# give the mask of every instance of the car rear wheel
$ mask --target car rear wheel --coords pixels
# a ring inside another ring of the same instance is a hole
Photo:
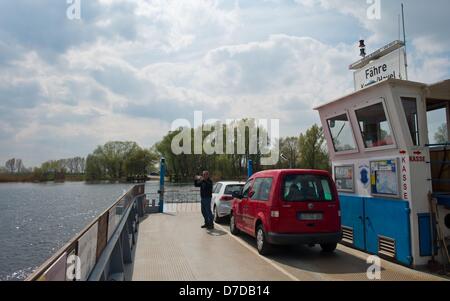
[[[223,218],[221,218],[218,214],[217,206],[214,206],[214,220],[215,222],[220,224],[221,223],[223,222]]]
[[[257,228],[256,233],[257,249],[260,255],[269,255],[272,251],[273,247],[267,240],[266,231],[265,233],[264,229],[263,225],[259,225]]]
[[[326,253],[331,253],[335,251],[337,247],[337,243],[330,243],[326,244],[321,244],[322,251]]]
[[[230,230],[231,234],[236,235],[240,234],[240,230],[237,228],[236,223],[235,217],[233,213],[231,213],[230,220]]]

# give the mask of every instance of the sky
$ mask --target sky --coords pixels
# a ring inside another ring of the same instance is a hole
[[[220,120],[246,118],[280,119],[280,136],[293,136],[320,122],[318,114],[312,108],[353,91],[353,75],[348,69],[349,64],[359,59],[358,40],[365,39],[369,53],[399,37],[398,19],[401,1],[379,0],[381,5],[380,19],[370,20],[366,12],[374,0],[99,0],[80,0],[80,19],[67,18],[69,5],[66,0],[0,0],[0,165],[11,157],[22,158],[26,166],[36,166],[48,160],[88,155],[99,145],[114,140],[137,141],[142,147],[150,147],[164,136],[177,118],[193,120],[194,111],[201,110],[205,119],[216,118]],[[403,0],[405,7],[410,80],[432,83],[450,77],[450,19],[448,15],[450,4],[449,0]]]

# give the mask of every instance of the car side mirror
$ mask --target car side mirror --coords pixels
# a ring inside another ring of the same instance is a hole
[[[250,197],[248,198],[252,198],[255,194],[255,191],[253,190],[251,190],[248,195]]]
[[[241,191],[233,191],[232,193],[232,197],[238,199],[242,199],[242,195]]]

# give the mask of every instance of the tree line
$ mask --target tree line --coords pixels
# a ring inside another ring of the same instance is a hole
[[[247,173],[247,164],[249,160],[253,161],[255,171],[277,168],[301,168],[330,170],[330,165],[323,130],[317,124],[298,136],[281,138],[274,141],[270,141],[266,128],[260,126],[253,120],[244,119],[227,125],[219,124],[212,126],[206,132],[203,128],[191,129],[180,128],[167,133],[162,140],[149,149],[143,148],[135,142],[127,141],[113,141],[97,147],[94,151],[85,158],[78,157],[48,161],[33,169],[27,169],[21,159],[11,159],[6,162],[4,167],[0,169],[0,181],[15,178],[3,176],[7,174],[11,175],[26,174],[25,181],[55,181],[74,180],[94,182],[99,181],[125,181],[136,176],[145,177],[152,173],[158,173],[159,168],[158,164],[161,157],[166,159],[167,175],[172,182],[190,182],[194,176],[199,174],[204,170],[209,170],[215,180],[245,180]],[[262,161],[268,152],[272,150],[274,146],[279,149],[277,164],[263,166]],[[181,134],[190,141],[190,145],[184,140],[178,142],[177,147],[184,149],[183,154],[173,153],[174,142]],[[202,147],[200,152],[196,151],[193,141],[198,134],[202,142],[211,146],[209,150]],[[244,129],[239,136],[237,129]],[[228,154],[227,149],[231,147],[233,151]],[[255,149],[250,146],[255,144],[259,146]]]
[[[209,170],[215,179],[242,179],[246,176],[247,161],[252,160],[254,164],[255,170],[262,169],[261,161],[267,150],[269,142],[264,144],[263,137],[267,136],[267,132],[265,128],[257,126],[256,121],[244,119],[227,125],[220,124],[211,126],[209,130],[203,130],[202,128],[192,129],[179,128],[178,130],[170,132],[158,143],[154,146],[160,156],[166,158],[167,174],[171,181],[178,182],[184,182],[191,181],[194,176],[200,174],[204,170]],[[190,151],[179,154],[174,154],[172,150],[173,139],[182,134],[186,129],[187,139],[193,143],[187,147],[182,145],[180,146]],[[210,154],[211,150],[205,150],[203,147],[200,152],[196,152],[194,142],[196,133],[201,138],[200,140],[209,145],[214,149],[214,154]],[[250,143],[253,138],[252,143],[260,146],[252,151]],[[242,128],[241,136],[238,136],[236,129]],[[227,153],[228,148],[232,148],[233,152]]]
[[[257,143],[261,144],[260,137],[267,134],[265,128],[260,128],[255,124],[243,119],[240,123],[244,122],[248,126],[245,133],[245,153],[239,154],[236,153],[230,154],[223,153],[211,155],[207,154],[204,150],[201,154],[195,154],[192,144],[191,147],[191,152],[178,155],[173,153],[172,148],[172,142],[175,137],[181,134],[182,128],[167,134],[155,147],[158,154],[166,159],[167,170],[167,174],[171,181],[180,182],[190,182],[194,176],[200,174],[202,170],[208,170],[215,180],[245,180],[247,173],[247,161],[252,160],[254,164],[254,170],[259,171],[267,169],[280,168],[300,168],[330,170],[330,164],[326,146],[326,142],[322,128],[315,125],[297,137],[290,137],[282,138],[276,141],[270,141],[280,150],[278,163],[268,166],[261,165],[261,160],[263,156],[261,149],[260,151],[249,153],[249,135],[253,127],[257,127],[258,136]],[[227,136],[224,134],[225,145],[231,137],[235,151],[237,146],[236,134]],[[213,132],[214,128],[209,131],[203,132],[203,139]],[[199,131],[199,129],[191,129],[190,133],[192,140],[194,137],[194,131]],[[233,125],[221,125],[224,127],[237,127]]]
[[[290,168],[309,169],[330,170],[331,168],[327,148],[326,142],[322,128],[317,125],[314,125],[304,133],[302,133],[297,137],[289,137],[280,139],[280,158],[279,162],[276,166],[276,168]]]
[[[29,171],[25,166],[23,163],[22,159],[17,158],[13,158],[6,161],[3,169],[3,172],[6,172],[11,174],[15,174],[15,173],[19,174],[29,172]]]
[[[26,168],[22,159],[13,158],[6,161],[3,167],[0,168],[0,181],[33,181],[37,182],[52,181],[64,181],[67,177],[71,180],[84,180],[85,166],[85,158],[78,157],[63,159],[53,160],[42,163],[41,166],[32,168]]]
[[[116,181],[125,180],[130,177],[139,176],[146,176],[150,173],[156,170],[155,166],[158,161],[158,156],[154,150],[141,148],[136,142],[124,142],[117,141],[113,142],[109,142],[102,146],[98,146],[96,150],[86,158],[86,181],[97,181],[101,180]]]

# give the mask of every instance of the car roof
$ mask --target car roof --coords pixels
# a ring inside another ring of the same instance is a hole
[[[276,177],[280,175],[304,174],[317,175],[325,176],[329,176],[331,174],[327,171],[323,170],[301,169],[277,169],[275,170],[269,170],[263,171],[256,173],[252,176],[252,178],[265,177]]]

